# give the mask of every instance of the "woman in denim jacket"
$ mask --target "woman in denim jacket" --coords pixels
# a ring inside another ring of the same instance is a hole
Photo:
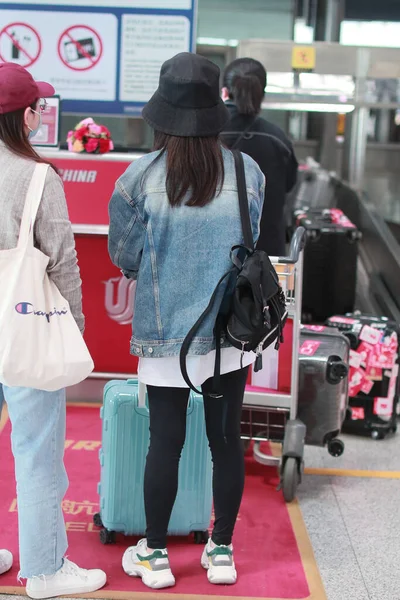
[[[186,435],[186,416],[189,392],[179,368],[179,354],[184,338],[207,305],[219,279],[230,267],[230,251],[232,246],[243,242],[233,154],[221,145],[219,134],[230,116],[219,95],[219,69],[203,57],[183,53],[166,62],[161,69],[159,88],[144,109],[143,116],[155,131],[155,151],[131,164],[119,180],[110,203],[109,251],[113,262],[129,277],[137,281],[131,353],[139,357],[139,380],[147,385],[150,413],[151,442],[146,464],[144,490],[147,526],[146,537],[124,553],[123,568],[128,575],[140,576],[147,587],[158,588],[172,586],[175,582],[168,559],[166,534],[177,491],[179,461]],[[204,550],[201,563],[207,570],[210,583],[233,584],[237,578],[233,556],[232,537],[242,497],[244,482],[244,459],[240,436],[241,411],[248,369],[256,356],[248,352],[241,366],[241,352],[222,339],[221,374],[221,393],[229,399],[224,432],[221,400],[204,396],[207,433],[214,463],[213,493],[216,519],[213,533]],[[189,351],[188,372],[193,384],[202,386],[203,394],[211,393],[215,354],[214,324],[225,292],[223,288],[213,311],[203,324]],[[259,233],[259,223],[264,197],[264,177],[256,163],[245,154],[244,158],[250,214],[255,242]]]
[[[5,399],[12,426],[12,446],[17,484],[19,536],[20,577],[27,579],[26,591],[29,596],[36,599],[95,591],[106,583],[106,575],[102,570],[83,570],[65,558],[68,543],[61,505],[62,499],[68,487],[68,480],[63,461],[65,438],[66,403],[65,390],[49,392],[21,387],[7,387],[0,382],[0,416]],[[41,115],[46,105],[44,97],[54,95],[55,89],[47,83],[35,82],[29,72],[15,63],[1,63],[0,71],[0,251],[16,248],[27,191],[37,162],[45,162],[35,151],[28,140],[40,129]],[[84,328],[82,309],[81,281],[78,268],[73,235],[61,179],[54,168],[49,168],[34,229],[34,244],[49,258],[48,275],[68,301],[74,317],[82,332]],[[12,567],[11,553],[0,549],[0,575]]]

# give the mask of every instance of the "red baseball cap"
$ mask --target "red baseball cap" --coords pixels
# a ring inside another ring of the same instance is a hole
[[[0,64],[0,114],[6,114],[24,108],[31,106],[37,99],[42,98],[50,97],[55,94],[55,90],[51,84],[35,81],[30,73],[23,67],[15,63],[6,62]]]

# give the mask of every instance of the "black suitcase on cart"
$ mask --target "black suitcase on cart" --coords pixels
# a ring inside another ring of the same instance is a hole
[[[298,211],[296,217],[298,226],[303,226],[307,232],[307,241],[304,253],[303,297],[302,304],[302,323],[324,323],[331,315],[342,314],[354,310],[357,270],[359,230],[337,209],[313,209],[306,212]]]
[[[344,445],[337,437],[341,431],[348,407],[348,380],[350,343],[348,339],[336,329],[323,326],[303,326],[300,334],[299,365],[298,417],[306,426],[306,444],[321,446],[327,446],[329,453],[333,456],[339,456],[343,453]]]
[[[334,316],[328,320],[327,324],[341,330],[348,338],[350,342],[349,409],[342,430],[351,433],[369,435],[374,439],[382,439],[389,433],[395,433],[397,429],[397,419],[399,396],[399,328],[398,324],[383,317],[366,316],[359,313],[355,313],[342,316]]]

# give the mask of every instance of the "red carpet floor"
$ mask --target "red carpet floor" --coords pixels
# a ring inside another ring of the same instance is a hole
[[[71,484],[63,505],[70,546],[68,552],[69,558],[84,567],[96,567],[104,569],[108,575],[107,588],[90,597],[113,598],[153,597],[159,599],[176,595],[188,598],[209,596],[243,598],[262,598],[270,600],[325,600],[325,595],[299,508],[296,503],[289,507],[285,505],[281,494],[276,491],[278,481],[275,470],[257,465],[250,456],[246,458],[247,465],[246,488],[235,536],[235,556],[239,577],[237,585],[218,587],[210,585],[200,564],[201,547],[194,545],[191,539],[171,539],[169,550],[172,567],[177,581],[176,587],[162,594],[149,592],[138,580],[129,578],[122,572],[121,559],[124,549],[136,540],[119,536],[116,546],[101,546],[97,529],[92,522],[93,515],[98,509],[97,485],[99,478],[98,452],[101,438],[101,424],[98,407],[80,406],[69,406],[65,460]],[[16,581],[18,571],[17,516],[13,462],[9,441],[10,425],[7,421],[0,436],[0,546],[10,549],[16,558],[12,571],[0,578],[0,593],[24,593]]]

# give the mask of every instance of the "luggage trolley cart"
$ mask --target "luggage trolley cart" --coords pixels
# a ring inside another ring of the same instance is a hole
[[[242,418],[242,439],[246,441],[254,440],[254,459],[265,466],[280,466],[280,479],[285,501],[290,503],[295,497],[297,488],[301,480],[302,474],[306,427],[297,417],[298,403],[298,365],[302,293],[303,256],[306,234],[304,228],[299,227],[294,234],[291,244],[289,257],[270,258],[278,273],[280,281],[286,297],[288,317],[293,323],[292,338],[292,354],[290,378],[290,391],[284,392],[273,390],[267,390],[247,386],[245,394]],[[261,451],[261,441],[281,442],[283,445],[281,458],[267,455]]]

